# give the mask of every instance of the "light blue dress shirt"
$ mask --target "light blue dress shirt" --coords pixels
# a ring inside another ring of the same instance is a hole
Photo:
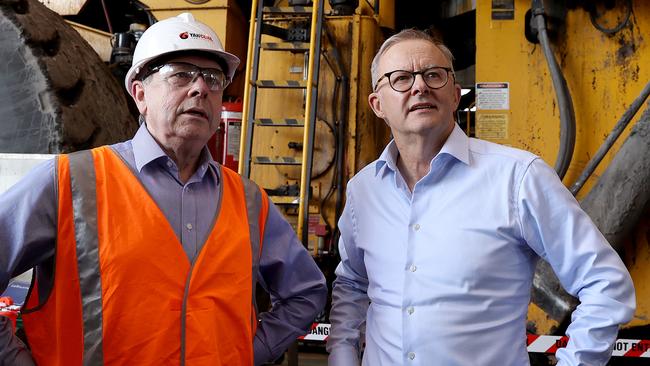
[[[271,202],[265,228],[258,280],[269,293],[274,304],[273,309],[261,314],[254,342],[255,364],[278,357],[296,337],[303,335],[325,304],[327,292],[324,276],[276,207]],[[210,156],[206,147],[202,151],[198,169],[186,183],[181,183],[177,166],[162,150],[143,123],[132,140],[111,145],[137,173],[138,178],[166,217],[191,261],[196,257],[209,233],[218,206],[220,178],[218,164]],[[55,253],[57,213],[56,183],[53,159],[34,168],[26,177],[0,196],[0,294],[5,289],[10,278],[52,259]],[[9,324],[4,317],[0,317],[0,359],[16,365],[29,365],[31,360],[26,360],[24,349],[13,335]],[[52,274],[45,265],[39,272],[39,284],[51,283]]]
[[[365,167],[348,183],[346,205],[339,224],[341,235],[339,244],[341,259],[333,292],[333,305],[330,317],[332,328],[328,343],[331,366],[357,365],[364,321],[366,347],[362,365],[522,366],[530,364],[526,348],[525,327],[534,270],[539,256],[550,263],[567,291],[581,299],[566,333],[571,337],[568,347],[557,352],[558,365],[605,365],[620,324],[630,320],[635,310],[635,294],[630,276],[621,260],[563,185],[553,170],[538,157],[523,151],[469,138],[456,126],[441,150],[431,161],[429,173],[415,184],[412,194],[396,166],[398,151],[394,141],[389,144],[379,159]]]

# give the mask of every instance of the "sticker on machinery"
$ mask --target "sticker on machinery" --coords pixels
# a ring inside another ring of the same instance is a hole
[[[509,110],[509,82],[482,82],[480,83],[476,83],[476,106],[477,110]]]

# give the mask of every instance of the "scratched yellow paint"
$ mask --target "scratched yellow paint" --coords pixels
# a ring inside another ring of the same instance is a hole
[[[566,20],[552,46],[556,57],[562,69],[572,96],[577,123],[576,144],[572,162],[564,179],[566,185],[573,184],[587,163],[628,107],[650,79],[650,51],[648,47],[650,23],[650,2],[635,1],[630,24],[612,37],[602,33],[592,25],[588,13],[580,7],[566,11]],[[509,109],[500,111],[508,116],[507,137],[491,139],[495,142],[529,150],[539,155],[552,166],[555,161],[559,145],[559,113],[550,75],[540,46],[527,41],[524,34],[525,16],[531,1],[515,0],[515,15],[513,20],[492,20],[492,0],[477,0],[476,61],[476,82],[509,82]],[[646,214],[626,248],[629,254],[625,259],[636,285],[638,308],[634,319],[628,326],[648,325],[650,321],[650,286],[646,283],[650,275],[650,247],[648,243],[648,219]],[[646,106],[644,105],[577,197],[582,199],[607,166]],[[539,333],[549,332],[558,324],[539,313],[539,308],[530,306],[529,320],[535,323]],[[618,0],[619,7],[608,11],[602,20],[610,28],[625,15],[623,2]],[[476,111],[480,114],[494,111]]]

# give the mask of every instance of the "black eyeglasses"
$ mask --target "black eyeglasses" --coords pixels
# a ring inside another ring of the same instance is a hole
[[[433,89],[438,89],[443,87],[449,82],[449,74],[451,71],[453,76],[452,68],[444,67],[436,66],[424,70],[411,72],[412,71],[396,70],[386,73],[379,78],[375,86],[375,92],[377,89],[380,81],[388,77],[389,84],[392,89],[398,92],[405,92],[412,88],[415,81],[416,75],[422,75],[423,79],[427,86]]]
[[[225,74],[221,69],[215,68],[201,68],[193,64],[182,62],[170,62],[151,68],[139,80],[143,80],[156,72],[160,73],[161,77],[173,86],[178,87],[183,87],[194,82],[201,75],[211,91],[224,90],[230,82],[229,78]]]

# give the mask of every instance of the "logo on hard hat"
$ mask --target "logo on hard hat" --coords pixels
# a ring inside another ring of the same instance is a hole
[[[213,40],[211,36],[204,34],[188,32],[183,32],[178,35],[182,39],[186,39],[190,38],[195,39],[200,39],[207,40],[213,42]]]

